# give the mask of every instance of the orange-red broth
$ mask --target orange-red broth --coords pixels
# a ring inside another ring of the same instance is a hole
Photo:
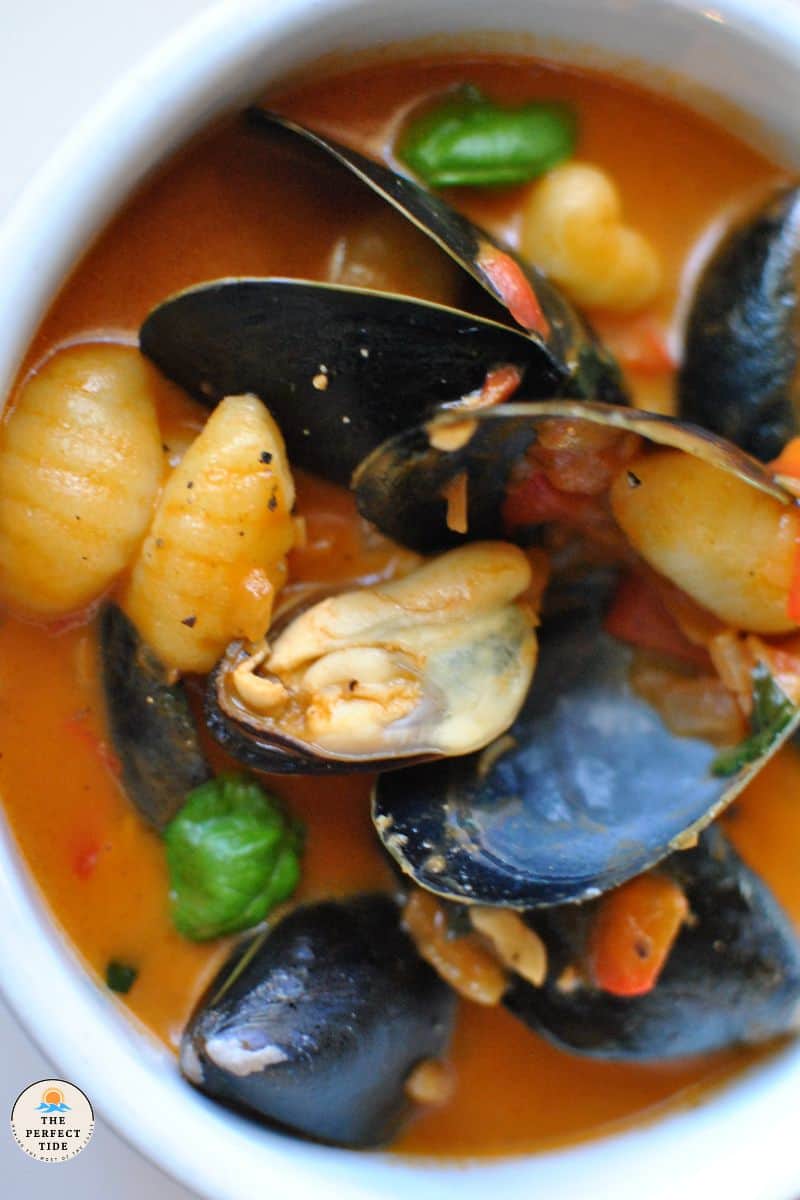
[[[137,964],[140,976],[124,1002],[161,1039],[174,1048],[196,998],[226,952],[226,944],[195,945],[180,938],[169,922],[163,847],[140,822],[121,791],[102,721],[93,623],[46,629],[6,617],[0,626],[0,783],[5,810],[21,849],[57,920],[99,977],[111,957]],[[270,274],[322,277],[337,236],[377,208],[351,181],[281,154],[235,125],[214,132],[184,152],[139,193],[105,232],[64,287],[35,337],[22,373],[63,341],[103,330],[132,336],[150,306],[177,289],[217,275]],[[666,288],[649,316],[665,330],[673,319],[691,252],[711,222],[781,177],[781,172],[730,135],[678,107],[608,79],[507,57],[415,61],[364,68],[331,79],[311,81],[271,99],[285,111],[378,153],[411,103],[467,78],[502,100],[555,97],[575,103],[581,120],[580,157],[607,167],[621,187],[627,213],[659,249],[666,267]],[[584,1136],[696,1096],[699,1089],[753,1059],[753,1053],[725,1053],[697,1062],[649,1066],[603,1064],[570,1057],[544,1043],[505,1013],[462,1003],[452,1054],[456,1092],[443,1108],[422,1112],[396,1145],[402,1152],[481,1156],[522,1151]],[[270,781],[307,825],[308,839],[300,899],[388,885],[388,871],[369,824],[367,778]],[[725,822],[737,845],[800,923],[800,877],[795,867],[800,838],[800,762],[790,750],[769,766]],[[294,578],[372,571],[386,565],[379,550],[365,554],[350,497],[331,486],[301,477],[298,509],[309,521],[309,549],[294,555]],[[450,198],[477,219],[514,236],[523,190],[455,195]],[[178,449],[202,422],[203,412],[166,383],[159,401],[164,441]],[[669,408],[673,376],[656,363],[630,377],[640,404]],[[428,251],[419,247],[391,266],[398,287],[429,291],[418,270]],[[641,322],[608,321],[599,316],[610,337],[640,341]],[[54,796],[69,819],[55,830],[47,818]]]

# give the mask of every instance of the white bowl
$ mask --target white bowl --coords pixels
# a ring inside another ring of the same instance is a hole
[[[271,80],[328,53],[438,35],[514,35],[507,45],[563,60],[614,67],[721,115],[737,106],[749,114],[752,133],[794,166],[800,165],[800,9],[795,0],[719,0],[713,9],[696,0],[491,0],[261,0],[257,3],[228,0],[191,24],[121,82],[68,140],[31,185],[6,226],[0,245],[0,388],[4,391],[49,300],[85,245],[146,171],[216,113],[235,108]],[[125,1015],[118,1003],[94,984],[59,933],[19,860],[7,831],[0,834],[0,949],[4,990],[20,1019],[67,1078],[78,1083],[121,1134],[166,1170],[204,1195],[222,1200],[248,1200],[266,1196],[436,1200],[453,1188],[465,1200],[499,1193],[509,1200],[535,1195],[569,1200],[608,1195],[618,1200],[658,1200],[680,1194],[688,1200],[720,1192],[729,1200],[790,1200],[800,1194],[796,1125],[800,1088],[800,1045],[790,1046],[691,1109],[579,1147],[463,1168],[313,1146],[271,1132],[225,1112],[182,1083],[172,1057]]]

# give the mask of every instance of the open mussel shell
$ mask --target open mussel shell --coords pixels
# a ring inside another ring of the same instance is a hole
[[[548,948],[548,976],[543,986],[535,988],[517,976],[503,999],[509,1010],[539,1033],[568,1051],[601,1059],[653,1061],[711,1052],[733,1045],[759,1043],[795,1030],[800,1026],[800,944],[795,928],[764,883],[743,862],[715,827],[703,834],[696,848],[671,855],[659,869],[682,887],[690,905],[690,918],[680,932],[654,989],[638,997],[617,997],[585,983],[559,984],[567,969],[577,967],[579,979],[595,905],[571,906],[538,913],[528,919]]]
[[[782,188],[757,213],[726,236],[706,266],[698,285],[688,317],[684,360],[677,383],[680,414],[723,435],[765,461],[775,458],[785,442],[800,430],[800,187]]]
[[[537,645],[529,611],[516,601],[530,583],[530,565],[520,549],[507,543],[474,543],[423,564],[403,577],[371,587],[336,592],[316,602],[287,608],[269,630],[269,642],[254,654],[243,643],[233,643],[210,679],[206,697],[207,727],[228,752],[245,766],[269,772],[314,774],[394,769],[428,759],[465,754],[482,747],[505,730],[521,709],[533,675]]]
[[[559,376],[546,353],[517,329],[439,305],[381,293],[298,280],[252,278],[219,280],[193,287],[166,300],[150,313],[140,331],[141,350],[169,377],[201,401],[213,405],[226,395],[253,393],[265,400],[280,426],[291,463],[345,485],[356,465],[384,440],[426,418],[436,406],[481,388],[489,369],[499,363],[516,365],[525,373],[527,391],[535,395],[548,395],[558,388]]]
[[[184,804],[187,793],[211,777],[211,771],[202,751],[196,728],[182,684],[169,681],[167,671],[141,639],[132,623],[116,605],[108,602],[101,614],[99,628],[101,671],[107,723],[112,747],[120,763],[123,789],[142,817],[157,830],[162,830]]]
[[[421,764],[402,774],[378,778],[372,815],[383,843],[406,873],[428,890],[461,902],[526,908],[589,899],[645,870],[712,821],[800,724],[799,710],[754,761],[726,778],[713,772],[717,748],[703,740],[675,735],[629,681],[634,651],[604,631],[610,589],[592,584],[546,618],[539,630],[539,657],[533,684],[522,711],[505,735],[479,753],[449,762]],[[476,429],[505,430],[510,441],[535,438],[538,423],[547,417],[592,422],[638,433],[656,444],[678,448],[739,477],[787,506],[792,500],[764,469],[734,447],[709,434],[669,419],[613,407],[556,403],[509,404],[476,416]],[[438,450],[431,444],[429,428],[406,433],[378,450],[355,477],[361,499],[365,478],[383,479],[382,496],[394,495],[397,508],[431,528],[445,521],[435,487],[448,472],[466,471],[469,489],[490,466],[470,448],[477,437],[455,452]],[[389,510],[366,505],[365,512],[380,525]],[[413,438],[417,454],[406,454]],[[434,487],[427,490],[433,469]]]
[[[352,484],[360,512],[389,537],[422,552],[432,552],[471,539],[504,537],[502,510],[512,467],[537,440],[537,427],[545,420],[581,421],[638,434],[652,443],[682,450],[740,478],[788,505],[792,499],[768,472],[730,443],[700,428],[659,415],[601,403],[553,400],[505,403],[500,406],[466,415],[442,410],[430,421],[407,429],[374,450],[355,471]],[[462,475],[465,479],[467,502],[466,532],[457,533],[448,526],[447,488]],[[454,449],[442,449],[449,441],[442,435],[464,428],[464,436],[454,438]]]
[[[182,1038],[181,1065],[185,1076],[207,1094],[263,1120],[316,1140],[352,1147],[378,1146],[390,1140],[411,1108],[403,1086],[416,1063],[446,1053],[454,1020],[455,996],[419,954],[400,925],[399,908],[388,895],[369,894],[342,901],[326,901],[295,909],[264,933],[238,947],[199,1004]]]
[[[544,622],[539,631],[539,656],[534,681],[523,710],[506,735],[482,752],[450,761],[429,763],[377,779],[372,815],[383,844],[414,882],[450,900],[523,909],[590,899],[647,869],[708,824],[739,792],[800,722],[800,712],[760,758],[730,777],[719,778],[710,771],[718,749],[704,741],[671,734],[653,708],[634,691],[628,679],[634,650],[605,633],[599,595],[591,595],[587,603]]]
[[[558,391],[574,396],[592,396],[610,403],[622,402],[625,398],[620,372],[609,352],[600,344],[583,318],[535,266],[516,255],[514,251],[451,207],[444,199],[409,178],[307,127],[267,109],[254,106],[246,113],[252,125],[274,137],[286,137],[313,149],[340,165],[411,223],[445,253],[501,306],[504,318],[525,329],[530,339],[542,349],[559,381]]]

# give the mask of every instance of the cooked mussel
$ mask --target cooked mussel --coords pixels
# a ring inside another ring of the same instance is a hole
[[[426,889],[460,902],[528,908],[588,899],[647,869],[708,824],[731,800],[800,723],[800,711],[786,696],[779,720],[763,734],[754,751],[720,771],[717,744],[670,730],[631,678],[634,650],[605,631],[605,617],[613,590],[606,571],[573,580],[569,603],[548,602],[539,632],[539,657],[533,685],[517,720],[502,737],[479,753],[446,762],[432,762],[378,779],[372,813],[382,841],[404,871]],[[631,535],[625,555],[637,551],[705,605],[719,604],[723,621],[769,634],[795,628],[785,606],[800,518],[791,499],[753,460],[711,435],[671,420],[617,408],[559,403],[511,404],[475,417],[476,434],[455,450],[440,449],[447,422],[408,432],[376,451],[355,477],[367,515],[381,525],[389,496],[408,519],[432,529],[447,522],[436,486],[462,471],[468,491],[492,469],[479,431],[508,431],[509,441],[535,441],[554,419],[574,429],[595,424],[638,435],[657,446],[650,454],[639,450],[619,468],[608,493],[619,534]],[[777,587],[760,527],[762,518],[770,524],[783,577]],[[681,493],[672,495],[662,479],[669,466]],[[688,492],[684,463],[692,466],[694,492]]]
[[[725,237],[710,260],[699,281],[688,318],[684,361],[679,376],[679,408],[682,415],[723,435],[765,461],[776,457],[783,445],[800,427],[800,187],[782,188],[755,214]]]
[[[322,902],[295,909],[270,929],[239,946],[200,1003],[185,1032],[180,1052],[183,1075],[209,1095],[265,1120],[317,1140],[349,1146],[373,1146],[388,1142],[412,1107],[403,1087],[418,1062],[445,1054],[452,1029],[455,1003],[453,993],[418,955],[411,940],[400,927],[398,907],[388,895],[369,894],[342,901]]]
[[[132,623],[116,605],[109,602],[102,611],[99,629],[101,669],[107,721],[112,745],[120,763],[124,790],[143,818],[156,829],[162,830],[183,804],[188,793],[211,776],[182,685],[169,679],[167,671],[142,641]]]
[[[207,704],[208,727],[231,755],[249,766],[268,771],[311,773],[397,767],[423,759],[469,753],[501,734],[518,713],[529,687],[536,660],[536,640],[530,610],[516,601],[530,584],[531,568],[521,549],[506,543],[472,543],[423,565],[408,575],[392,582],[330,596],[288,618],[270,634],[270,643],[255,651],[239,643],[231,647],[210,682]]]
[[[800,944],[796,930],[765,884],[744,864],[717,827],[705,831],[696,848],[675,853],[658,868],[685,891],[690,911],[654,988],[643,995],[622,997],[597,989],[586,976],[587,944],[598,905],[567,906],[536,913],[526,919],[543,939],[548,949],[548,974],[543,986],[535,987],[516,976],[503,1001],[523,1022],[568,1051],[599,1058],[622,1060],[659,1060],[709,1052],[740,1043],[758,1043],[798,1029],[800,1025]]]
[[[503,510],[513,469],[537,443],[552,421],[563,422],[567,428],[600,427],[636,435],[657,446],[672,447],[740,479],[789,506],[793,499],[764,469],[730,443],[698,427],[652,413],[599,403],[556,401],[512,402],[464,417],[442,407],[430,421],[407,429],[375,449],[356,469],[352,483],[361,514],[395,540],[423,552],[433,552],[475,537],[486,538],[507,536]],[[456,481],[462,481],[466,494],[466,529],[462,532],[448,524],[448,493]]]
[[[505,244],[455,210],[439,196],[414,181],[325,136],[275,112],[254,106],[247,114],[252,126],[274,137],[296,141],[320,153],[341,166],[416,227],[481,287],[499,307],[500,319],[521,326],[550,359],[552,370],[566,395],[589,396],[612,404],[624,399],[619,369],[608,351],[562,293],[534,265],[524,260]]]
[[[431,239],[431,254],[445,252],[473,279],[493,298],[490,317],[408,297],[333,284],[282,278],[219,279],[196,286],[167,299],[148,315],[140,331],[141,350],[168,376],[208,405],[227,395],[255,393],[269,405],[281,427],[292,463],[343,484],[357,464],[382,441],[423,420],[438,405],[463,397],[478,397],[497,367],[511,367],[512,388],[523,379],[528,396],[592,396],[614,403],[625,400],[616,364],[564,298],[539,273],[416,183],[277,115],[254,109],[250,118],[260,128],[318,150],[348,170]]]

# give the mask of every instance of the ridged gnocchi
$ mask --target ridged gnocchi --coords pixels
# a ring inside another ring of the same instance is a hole
[[[155,409],[153,370],[133,348],[103,343],[78,345],[57,352],[23,385],[15,405],[0,431],[0,600],[16,611],[51,618],[77,611],[101,595],[131,559],[148,526],[163,473],[163,456]]]
[[[253,395],[227,397],[218,406],[166,484],[150,528],[122,598],[122,605],[142,636],[166,666],[186,673],[210,671],[230,641],[240,637],[255,640],[263,636],[269,624],[274,596],[287,577],[285,558],[294,541],[294,488],[280,432],[265,406]]]
[[[787,614],[787,603],[800,529],[800,512],[692,456],[673,450],[663,450],[635,459],[615,480],[610,493],[613,515],[636,550],[653,567],[731,627],[774,635],[796,628]]]
[[[589,164],[571,162],[555,168],[532,188],[524,210],[521,237],[522,253],[550,276],[579,305],[629,312],[641,308],[654,299],[661,285],[662,271],[658,255],[646,236],[623,223],[620,195],[614,182],[606,172]]]

